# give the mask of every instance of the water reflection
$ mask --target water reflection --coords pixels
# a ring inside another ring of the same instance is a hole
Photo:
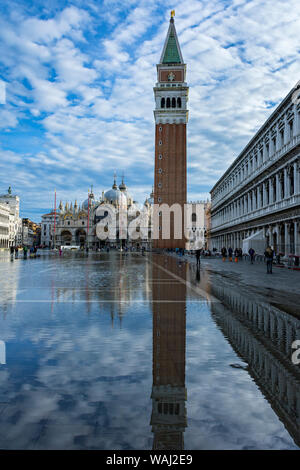
[[[110,313],[112,326],[115,326],[115,320],[117,317],[120,327],[125,313],[131,308],[134,303],[141,303],[149,300],[151,296],[151,287],[149,283],[149,270],[151,265],[138,256],[130,256],[125,253],[113,253],[107,254],[101,254],[101,258],[96,256],[87,258],[83,256],[79,257],[68,258],[66,268],[69,269],[72,263],[77,267],[82,258],[82,269],[77,273],[71,287],[68,279],[63,279],[64,264],[62,264],[56,283],[60,285],[56,289],[56,296],[53,302],[86,302],[86,311],[90,313],[92,303],[99,303],[99,306],[102,311],[109,309]]]
[[[14,305],[17,297],[19,285],[20,269],[21,264],[24,260],[18,259],[11,261],[7,253],[0,253],[0,277],[1,281],[0,286],[0,301],[1,309],[4,313],[7,311],[8,305]],[[10,263],[10,268],[8,272],[7,268],[8,263]]]
[[[185,386],[186,327],[186,284],[179,282],[170,282],[170,275],[166,270],[178,273],[177,261],[173,258],[156,257],[152,268],[153,280],[152,292],[153,298],[153,368],[152,407],[151,424],[154,435],[153,444],[153,449],[184,449],[184,433],[187,423],[185,402],[187,398],[187,392]],[[185,279],[185,266],[181,266],[181,278]]]
[[[248,364],[247,370],[279,418],[283,423],[296,444],[300,447],[300,372],[298,367],[292,363],[291,358],[293,341],[300,337],[300,320],[269,304],[256,301],[240,289],[235,289],[225,284],[212,283],[211,288],[212,294],[221,299],[223,303],[211,303],[212,316],[224,335],[240,358]]]
[[[299,443],[299,368],[291,363],[291,343],[300,336],[299,320],[231,285],[221,278],[167,256],[145,257],[115,253],[96,256],[47,257],[27,262],[19,260],[21,286],[9,282],[16,275],[10,270],[17,269],[17,262],[7,264],[5,274],[7,294],[8,315],[0,317],[1,340],[6,341],[8,361],[0,366],[0,448],[137,449],[262,448],[295,448],[288,433]],[[204,291],[215,302],[209,303],[201,296]],[[231,368],[238,362],[246,362],[241,370]],[[187,386],[189,393],[187,420]],[[279,421],[278,415],[288,431]]]

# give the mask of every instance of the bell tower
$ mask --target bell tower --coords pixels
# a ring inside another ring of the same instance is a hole
[[[171,215],[170,239],[163,239],[161,230],[163,221],[160,214],[157,240],[153,240],[153,247],[158,249],[167,248],[185,248],[184,225],[184,206],[186,202],[187,185],[186,144],[186,129],[188,118],[187,102],[189,89],[186,82],[186,65],[183,60],[174,23],[174,9],[171,13],[170,23],[159,64],[157,64],[157,82],[154,89],[155,102],[156,106],[154,111],[155,123],[155,164],[154,187],[154,204],[166,204],[171,207],[174,203],[180,204],[182,211],[182,235],[180,239],[174,239],[174,222]]]

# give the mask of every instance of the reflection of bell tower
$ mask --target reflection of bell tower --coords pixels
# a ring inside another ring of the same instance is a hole
[[[181,224],[182,234],[180,239],[174,239],[174,223],[171,216],[170,233],[170,239],[162,239],[162,221],[160,216],[159,225],[156,229],[159,239],[153,241],[154,248],[185,248],[185,243],[183,217],[183,212],[187,197],[186,166],[186,129],[188,118],[187,103],[189,89],[186,82],[186,66],[183,60],[177,36],[174,21],[175,12],[172,10],[169,27],[160,62],[157,66],[157,81],[154,91],[156,105],[154,113],[155,119],[155,164],[154,187],[154,203],[171,205],[180,204],[182,211],[182,219],[177,223]]]
[[[161,269],[158,265],[171,271],[176,270],[176,260],[170,257],[165,264],[165,259],[155,259],[152,269],[153,280],[160,279],[159,283],[153,283],[153,368],[152,407],[151,426],[154,434],[153,449],[166,449],[175,450],[184,448],[184,439],[183,434],[187,424],[185,403],[186,399],[185,376],[186,309],[186,286],[173,280],[168,273]],[[183,277],[183,273],[179,274]]]

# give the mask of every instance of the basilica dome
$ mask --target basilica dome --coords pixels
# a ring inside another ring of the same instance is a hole
[[[146,204],[150,205],[151,207],[154,203],[154,192],[152,187],[152,191],[149,198],[146,198],[145,203]]]
[[[116,181],[114,178],[114,183],[111,189],[110,189],[104,193],[104,198],[105,202],[115,204],[126,206],[130,205],[132,203],[132,199],[128,191],[123,179],[122,178],[122,183],[121,183],[118,188]]]
[[[116,189],[113,188],[105,192],[104,196],[107,201],[107,202],[111,203],[115,203],[119,201],[121,195],[121,191],[120,190],[116,188]]]
[[[83,202],[82,207],[85,211],[86,210],[88,209],[88,199],[87,199]]]
[[[83,201],[82,207],[84,210],[88,210],[88,207],[92,207],[95,203],[94,196],[92,192],[89,197],[90,198],[90,202],[89,203],[87,198],[84,202]]]

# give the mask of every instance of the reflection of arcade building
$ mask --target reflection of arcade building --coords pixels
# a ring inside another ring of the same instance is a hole
[[[78,205],[76,200],[74,204],[66,202],[65,206],[60,202],[58,215],[58,219],[55,232],[55,246],[89,246],[89,248],[100,248],[106,246],[124,246],[140,248],[144,247],[148,249],[151,242],[151,213],[153,201],[153,194],[147,199],[142,207],[135,201],[132,198],[128,191],[123,179],[121,185],[117,186],[115,178],[111,189],[102,194],[98,201],[91,190],[89,194],[88,199],[84,201],[82,205]],[[115,237],[100,241],[96,234],[96,226],[99,221],[105,217],[108,213],[104,211],[104,215],[100,216],[97,215],[97,210],[106,204],[111,205],[116,212],[116,228]],[[127,211],[128,223],[137,218],[143,210],[145,217],[143,221],[146,225],[146,231],[140,229],[145,227],[137,226],[137,234],[134,240],[124,239],[120,240],[119,219],[119,214],[121,209]],[[139,231],[141,236],[137,235]],[[147,236],[143,235],[147,232]]]
[[[299,393],[300,379],[299,366],[293,364],[291,358],[293,341],[299,338],[300,328],[300,320],[272,306],[258,302],[254,302],[247,296],[228,288],[219,287],[215,285],[212,288],[212,292],[216,297],[221,298],[227,309],[220,303],[213,303],[211,307],[212,311],[212,316],[234,349],[243,360],[247,362],[249,372],[268,401],[298,446],[300,445],[300,398]]]
[[[152,407],[151,426],[154,434],[153,449],[184,449],[184,433],[187,423],[185,402],[187,398],[185,383],[186,310],[185,304],[186,286],[173,280],[158,266],[162,263],[162,259],[155,259],[152,266],[153,284],[152,290],[153,294],[153,368]],[[171,270],[176,264],[176,260],[170,257],[162,267]]]

